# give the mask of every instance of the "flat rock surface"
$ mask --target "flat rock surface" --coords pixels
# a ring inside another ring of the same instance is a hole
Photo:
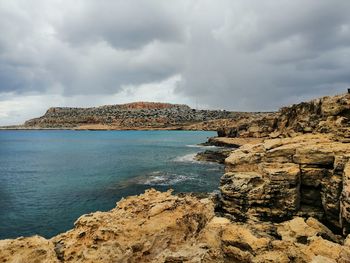
[[[239,137],[235,138],[223,137],[213,137],[208,139],[208,144],[217,146],[228,147],[232,147],[237,148],[243,145],[248,144],[254,144],[262,142],[264,140],[261,138],[243,138]]]

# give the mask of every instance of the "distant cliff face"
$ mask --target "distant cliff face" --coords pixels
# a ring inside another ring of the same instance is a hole
[[[118,105],[112,105],[89,108],[79,108],[59,107],[51,108],[46,112],[44,116],[26,121],[24,127],[43,128],[67,128],[90,129],[173,129],[216,130],[219,126],[216,120],[220,120],[220,126],[223,120],[236,120],[256,113],[251,113],[233,112],[217,110],[200,110],[192,109],[186,105],[162,103],[141,102]]]

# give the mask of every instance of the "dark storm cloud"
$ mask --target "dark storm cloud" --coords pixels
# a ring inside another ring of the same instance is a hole
[[[222,19],[218,26],[214,27],[203,18],[192,30],[193,35],[200,35],[200,40],[206,44],[202,45],[193,38],[189,52],[187,66],[183,73],[184,81],[179,89],[207,104],[217,107],[228,107],[236,109],[263,109],[267,110],[274,109],[281,105],[299,101],[310,97],[344,92],[349,85],[350,64],[348,59],[350,52],[350,20],[348,14],[350,7],[350,2],[346,1],[235,1],[235,5],[227,3],[222,14],[218,8],[217,20]]]
[[[184,39],[183,25],[174,12],[178,10],[169,8],[160,1],[145,1],[141,0],[117,1],[93,1],[89,0],[84,2],[83,6],[73,9],[64,15],[64,22],[58,29],[63,39],[77,45],[85,43],[90,43],[102,40],[109,42],[113,47],[123,49],[139,48],[148,43],[154,40],[165,41],[180,41]]]
[[[26,1],[14,0],[0,2],[0,93],[23,94],[30,92],[62,94],[67,97],[88,94],[105,95],[119,93],[125,86],[132,85],[136,88],[143,83],[159,83],[173,76],[181,75],[181,81],[177,82],[175,92],[180,96],[210,107],[243,110],[271,110],[283,105],[318,96],[344,92],[350,83],[350,2],[346,0],[295,0],[239,0],[235,1],[191,0],[165,1],[158,0],[76,1]]]
[[[79,94],[101,94],[116,93],[121,90],[123,85],[138,84],[161,81],[172,76],[181,70],[181,57],[182,43],[185,31],[180,21],[174,13],[177,9],[166,9],[159,1],[75,1],[71,3],[63,1],[13,1],[0,3],[0,28],[2,33],[0,37],[0,92],[58,92],[67,96]]]

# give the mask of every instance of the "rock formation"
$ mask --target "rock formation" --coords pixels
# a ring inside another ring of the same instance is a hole
[[[278,113],[260,118],[241,126],[226,128],[226,135],[239,138],[247,136],[264,138],[263,142],[246,144],[234,151],[226,160],[226,173],[221,180],[221,202],[223,210],[237,220],[254,220],[281,221],[289,219],[296,215],[308,217],[313,216],[325,222],[334,229],[341,229],[345,235],[349,232],[349,200],[348,164],[350,155],[350,145],[348,141],[350,101],[350,94],[327,97],[283,108]]]
[[[253,115],[261,116],[265,113],[255,113],[233,112],[217,110],[200,110],[192,109],[186,105],[171,104],[165,103],[139,102],[119,105],[112,105],[89,108],[63,108],[61,107],[51,108],[41,117],[26,121],[23,128],[54,128],[61,129],[65,128],[72,129],[94,129],[98,130],[111,129],[178,129],[201,130],[216,130],[224,124],[233,123],[237,120]]]
[[[348,141],[350,137],[350,94],[347,93],[342,95],[325,97],[282,108],[276,113],[265,114],[264,116],[253,115],[249,118],[240,120],[233,125],[227,125],[219,129],[219,136],[222,137],[287,137],[305,133],[332,133],[336,135],[336,139],[344,141]]]
[[[350,144],[338,142],[331,140],[329,135],[319,135],[310,134],[282,139],[267,139],[263,143],[253,144],[247,144],[232,152],[226,160],[226,173],[221,180],[222,206],[224,210],[238,220],[244,221],[248,219],[253,219],[279,222],[290,219],[294,216],[314,217],[325,222],[335,229],[341,229],[346,233],[350,232],[349,223],[350,218],[347,211],[348,203],[348,189],[342,186],[349,184],[347,164],[350,157]]]
[[[188,195],[180,197],[173,195],[169,192],[162,193],[154,190],[149,190],[139,196],[129,197],[119,202],[116,208],[108,212],[98,212],[82,216],[76,221],[74,229],[47,240],[38,236],[0,241],[0,262],[32,263],[37,262],[85,262],[89,263],[130,262],[165,262],[169,263],[186,262],[196,263],[203,262],[254,262],[258,263],[273,262],[350,262],[350,239],[343,240],[314,218],[304,219],[300,217],[278,224],[256,224],[232,222],[226,218],[215,216],[214,211],[214,204],[209,198],[201,199]]]

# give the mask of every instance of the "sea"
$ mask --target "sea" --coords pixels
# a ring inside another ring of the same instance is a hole
[[[113,208],[120,199],[127,196],[140,194],[149,188],[165,191],[173,188],[174,193],[187,192],[211,192],[217,190],[224,167],[218,164],[194,161],[195,154],[208,148],[197,144],[207,141],[208,137],[216,136],[216,132],[196,131],[114,131],[30,130],[25,131],[0,131],[0,239],[28,236],[37,234],[48,238],[71,229],[79,216],[96,211],[107,211]]]

